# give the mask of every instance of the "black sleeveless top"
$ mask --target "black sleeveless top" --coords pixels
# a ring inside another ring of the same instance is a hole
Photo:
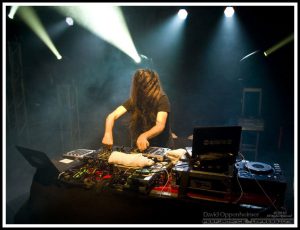
[[[154,147],[158,147],[173,148],[174,144],[172,136],[171,128],[170,123],[170,118],[171,108],[169,100],[167,96],[168,95],[162,95],[160,99],[159,100],[158,106],[156,110],[159,112],[163,111],[168,113],[168,116],[166,122],[165,129],[160,134],[153,138],[148,140],[150,144],[150,146]],[[123,103],[122,105],[128,112],[132,113],[134,110],[134,106],[131,102],[129,98],[128,100]],[[131,133],[132,137],[131,137],[133,145],[136,145],[136,141],[138,137],[141,133]]]

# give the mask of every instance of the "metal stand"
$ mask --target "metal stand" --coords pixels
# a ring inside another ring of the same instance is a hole
[[[68,151],[68,150],[77,148],[80,143],[81,139],[80,134],[79,115],[78,106],[78,90],[77,86],[73,80],[72,84],[57,85],[57,95],[58,105],[61,113],[60,126],[60,141],[61,139],[62,152]]]
[[[9,135],[12,135],[13,138],[17,137],[20,140],[30,143],[29,135],[28,122],[27,108],[26,101],[23,78],[23,68],[21,54],[21,47],[19,43],[15,42],[9,42],[7,45],[8,62],[7,67],[7,74],[6,93],[7,109],[6,113],[7,117],[7,130]]]
[[[242,152],[254,152],[254,160],[257,161],[260,132],[264,131],[264,122],[261,118],[262,91],[262,88],[243,88],[242,107],[242,115],[239,119],[239,124],[242,128],[241,144],[240,144]],[[246,98],[251,96],[255,97],[251,104],[246,102]],[[250,134],[254,138],[249,138]],[[249,139],[251,140],[249,143]],[[248,134],[248,139],[247,137]]]

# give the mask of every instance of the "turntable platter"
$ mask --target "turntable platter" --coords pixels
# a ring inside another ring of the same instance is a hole
[[[245,166],[246,168],[247,169],[253,173],[261,174],[270,173],[274,171],[274,170],[270,165],[260,162],[246,162]]]

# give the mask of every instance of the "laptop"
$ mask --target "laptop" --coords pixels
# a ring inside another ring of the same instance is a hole
[[[242,127],[240,126],[218,126],[214,127],[195,127],[193,131],[192,154],[192,158],[196,158],[213,160],[217,158],[220,160],[228,157],[229,156],[231,163],[234,163],[238,154],[240,146],[240,142]]]
[[[50,160],[46,153],[36,150],[27,148],[20,146],[16,146],[16,147],[26,160],[34,167],[40,170],[47,171],[58,174],[78,165],[82,164],[83,163],[78,160],[63,159],[61,160]]]

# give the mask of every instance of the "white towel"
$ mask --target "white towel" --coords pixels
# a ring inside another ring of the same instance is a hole
[[[139,167],[150,166],[154,164],[154,161],[146,157],[142,156],[142,154],[141,153],[135,154],[127,154],[122,152],[114,151],[113,151],[110,156],[108,160],[109,163],[121,165],[131,167]]]
[[[186,150],[184,149],[177,149],[175,150],[171,150],[167,152],[166,153],[166,157],[167,157],[171,160],[174,165],[178,162],[181,157],[186,153]]]

